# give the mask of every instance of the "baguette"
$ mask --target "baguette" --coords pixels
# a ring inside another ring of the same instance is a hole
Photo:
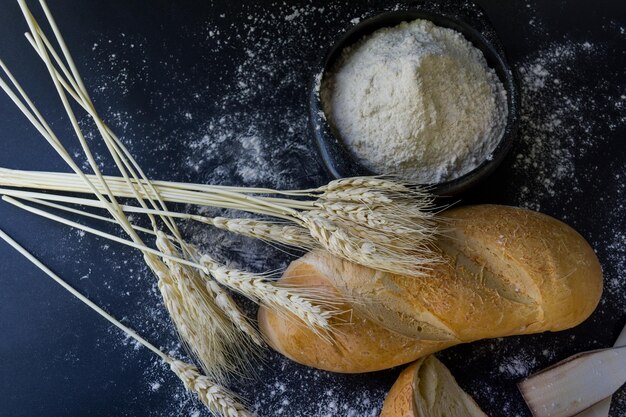
[[[384,402],[380,417],[488,417],[478,406],[473,399],[460,388],[447,368],[439,361],[433,355],[420,359],[405,369],[393,385]]]
[[[322,251],[312,252],[293,262],[280,280],[284,283],[319,287],[329,293],[329,297],[343,296],[360,302],[344,306],[352,312],[343,318],[349,325],[337,320],[337,331],[330,340],[314,333],[298,323],[297,318],[277,315],[263,308],[259,309],[259,325],[267,341],[273,348],[295,361],[309,366],[336,372],[357,373],[384,369],[403,364],[453,345],[480,339],[567,329],[580,323],[592,313],[600,298],[602,290],[602,272],[594,252],[584,239],[569,226],[548,216],[525,209],[491,205],[460,207],[444,213],[452,229],[437,241],[446,262],[434,264],[427,277],[408,277],[381,272],[345,261]]]

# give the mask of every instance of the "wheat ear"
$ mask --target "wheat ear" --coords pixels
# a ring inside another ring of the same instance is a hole
[[[198,270],[199,275],[205,283],[207,290],[213,297],[215,302],[228,317],[230,321],[252,340],[258,347],[265,347],[266,345],[259,332],[253,324],[251,319],[244,313],[232,298],[228,292],[221,287],[212,279],[208,276],[204,270]],[[202,256],[194,245],[189,244],[188,248],[195,259],[199,260]],[[165,235],[164,236],[168,242],[169,238]],[[256,348],[252,351],[256,352]]]
[[[213,413],[226,417],[254,417],[255,415],[247,410],[244,406],[235,399],[236,397],[230,392],[200,373],[196,367],[190,364],[177,360],[171,360],[169,363],[171,369],[183,382],[187,389],[196,393],[198,397]]]
[[[219,217],[213,218],[205,218],[199,221],[212,225],[217,228],[249,237],[288,246],[309,250],[319,247],[318,243],[305,228],[295,225],[278,224],[274,222],[263,221],[252,219],[235,219]]]
[[[220,385],[215,383],[205,376],[201,375],[195,366],[186,363],[168,356],[155,346],[136,333],[135,331],[123,324],[72,287],[15,241],[2,230],[0,230],[0,238],[6,242],[47,275],[59,284],[67,291],[90,308],[129,336],[161,358],[182,381],[186,388],[190,391],[195,392],[199,399],[214,413],[223,417],[254,417],[238,400],[234,395]]]
[[[228,349],[231,342],[236,335],[235,330],[217,307],[206,294],[206,289],[202,286],[198,287],[204,290],[204,294],[197,292],[198,286],[193,283],[189,276],[184,276],[178,271],[173,271],[152,256],[146,256],[146,262],[156,273],[158,277],[158,287],[162,296],[163,300],[182,342],[189,352],[201,364],[203,371],[213,379],[221,383],[227,382],[229,374],[233,372],[240,374],[242,368],[238,367],[241,362],[233,362],[233,355],[240,351]]]
[[[337,309],[338,303],[333,303],[318,294],[312,289],[282,286],[270,280],[265,275],[252,273],[223,266],[208,255],[204,255],[200,258],[200,262],[219,283],[234,291],[239,293],[256,302],[266,306],[279,313],[286,314],[291,314],[297,317],[311,329],[317,331],[333,331],[330,321],[332,317],[340,315],[343,311]]]
[[[186,309],[173,314],[174,319],[179,321],[182,329],[194,329],[186,338],[194,339],[193,347],[197,350],[196,354],[206,361],[223,358],[225,363],[216,362],[214,366],[220,365],[240,374],[242,370],[250,370],[253,359],[259,358],[260,352],[245,339],[239,335],[240,330],[244,332],[257,347],[263,346],[262,338],[239,309],[229,295],[216,285],[207,283],[211,281],[200,271],[172,260],[174,258],[164,258],[164,262],[168,266],[170,283],[165,280],[164,284],[169,284],[168,290],[170,294],[167,299],[177,299],[179,307]],[[175,257],[182,256],[163,232],[158,232],[156,242],[157,248],[165,254]],[[205,332],[213,329],[218,331],[211,335]],[[240,346],[233,346],[236,342]],[[216,323],[210,324],[211,320]]]

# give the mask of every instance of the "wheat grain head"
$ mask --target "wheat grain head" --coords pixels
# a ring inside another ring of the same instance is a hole
[[[226,382],[230,375],[244,375],[246,370],[252,369],[252,363],[258,356],[258,351],[244,334],[231,321],[218,305],[206,285],[206,280],[194,269],[166,259],[165,264],[158,259],[149,261],[149,265],[156,271],[159,278],[159,287],[166,306],[186,347],[202,366],[203,371],[213,379],[219,382]],[[158,234],[157,247],[165,254],[181,256],[163,234]]]
[[[263,221],[252,219],[232,219],[221,217],[215,217],[204,221],[217,228],[264,241],[277,243],[282,245],[296,247],[309,250],[319,246],[316,241],[312,238],[306,229],[296,225],[286,225],[273,222]]]
[[[253,324],[251,319],[243,312],[227,291],[222,288],[203,271],[198,271],[205,283],[207,290],[214,300],[216,304],[237,328],[245,334],[259,347],[264,347],[265,344],[259,332]],[[199,260],[201,257],[197,248],[193,245],[188,244],[187,249],[192,255],[194,259]]]
[[[335,307],[340,304],[338,300],[329,301],[326,297],[315,289],[310,289],[303,287],[297,287],[282,286],[271,280],[265,275],[257,274],[226,267],[207,255],[202,255],[200,263],[206,266],[212,276],[221,284],[241,294],[255,302],[264,305],[280,314],[287,316],[292,315],[298,318],[311,329],[318,332],[323,331],[333,331],[329,320],[335,316],[339,316],[342,312]]]
[[[196,367],[190,364],[171,358],[168,362],[172,370],[182,381],[187,390],[196,393],[201,402],[207,406],[211,412],[222,417],[255,417],[255,414],[249,412],[233,393],[216,383],[206,376],[202,375]]]
[[[439,256],[432,245],[433,235],[424,234],[423,230],[412,234],[410,230],[403,230],[399,233],[392,225],[387,224],[374,227],[355,221],[348,215],[337,216],[326,211],[312,210],[301,215],[301,219],[307,226],[312,236],[319,241],[322,246],[332,254],[362,265],[385,272],[415,276],[424,275],[434,262],[439,262]]]

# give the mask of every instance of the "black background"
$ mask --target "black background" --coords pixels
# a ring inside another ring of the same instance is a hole
[[[100,111],[114,126],[152,177],[198,182],[219,181],[232,184],[307,187],[328,180],[315,155],[305,124],[308,81],[321,53],[354,17],[396,7],[390,2],[327,2],[327,10],[292,26],[283,22],[294,6],[308,7],[308,2],[163,1],[117,0],[51,0],[50,5]],[[177,381],[145,350],[136,350],[99,317],[87,310],[5,245],[0,245],[0,416],[141,416],[192,415],[201,408],[182,394]],[[539,205],[541,210],[574,225],[596,248],[608,279],[624,281],[623,258],[618,263],[607,247],[611,235],[624,232],[624,168],[626,157],[623,107],[602,106],[603,116],[583,105],[572,132],[599,139],[584,153],[571,150],[578,177],[575,186],[565,179],[555,186],[554,196],[530,192],[521,202],[518,190],[528,184],[533,172],[521,176],[513,167],[515,154],[525,153],[527,144],[520,142],[500,169],[483,184],[463,197],[463,202]],[[115,246],[103,253],[103,243],[0,203],[0,226],[60,275],[160,345],[176,350],[175,338],[158,305],[155,313],[146,315],[146,304],[159,302],[138,254]],[[624,7],[621,1],[506,1],[479,1],[494,25],[514,68],[553,42],[588,42],[602,46],[602,54],[571,66],[570,82],[587,92],[589,103],[604,101],[606,91],[624,92]],[[493,369],[508,358],[530,354],[531,372],[582,350],[609,346],[622,328],[626,316],[624,292],[607,293],[599,310],[586,323],[568,332],[481,342],[448,350],[440,356],[490,416],[528,416],[514,385],[519,378],[505,378]],[[310,371],[270,354],[268,363],[261,368],[259,381],[241,383],[240,391],[262,415],[318,416],[325,415],[368,415],[378,408],[399,369],[362,376],[342,376]],[[226,115],[232,123],[245,125],[262,109],[263,119],[253,119],[277,149],[269,159],[277,175],[249,179],[238,174],[233,161],[246,156],[246,149],[226,141],[195,170],[184,165],[188,144],[183,138],[203,134],[196,123]],[[58,101],[42,67],[22,36],[26,28],[16,2],[3,0],[0,6],[0,56],[20,79],[62,137],[71,138]],[[19,169],[66,171],[66,167],[6,98],[0,98],[0,167]],[[257,23],[257,30],[283,40],[279,55],[268,60],[285,64],[264,77],[259,67],[257,75],[272,91],[249,96],[236,93],[237,68],[246,58],[247,36],[237,36],[251,14],[278,15],[280,24],[270,20]],[[263,261],[253,255],[257,243],[232,255],[251,268],[285,265],[286,257]],[[611,416],[624,416],[626,400],[621,392]],[[329,406],[327,397],[332,395],[355,411]],[[124,64],[99,65],[115,52]],[[602,119],[590,132],[583,129],[585,120]],[[127,123],[117,121],[117,111],[134,115]],[[231,38],[224,48],[213,48],[220,38]],[[116,76],[126,68],[132,83]],[[162,387],[154,391],[148,386],[155,377]],[[194,119],[180,116],[182,106]],[[289,132],[289,120],[301,122]],[[472,5],[458,6],[467,13]],[[540,354],[548,345],[551,355]],[[209,29],[220,33],[208,38]]]

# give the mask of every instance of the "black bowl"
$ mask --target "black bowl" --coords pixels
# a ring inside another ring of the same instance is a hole
[[[330,49],[326,54],[314,78],[309,99],[310,113],[310,125],[320,155],[327,170],[335,178],[376,175],[381,174],[372,172],[353,159],[341,139],[335,136],[325,118],[321,103],[319,91],[321,78],[327,69],[332,68],[344,48],[355,43],[363,37],[385,27],[393,27],[405,21],[420,19],[428,20],[439,26],[455,30],[463,34],[467,40],[483,52],[489,66],[495,70],[507,93],[508,119],[503,136],[493,152],[491,159],[482,162],[479,166],[462,176],[452,180],[435,184],[426,184],[436,195],[447,196],[458,194],[475,185],[494,171],[507,155],[516,137],[519,114],[519,90],[516,78],[508,64],[503,51],[497,39],[490,43],[478,30],[464,22],[449,16],[421,10],[386,11],[363,21],[346,32]]]

